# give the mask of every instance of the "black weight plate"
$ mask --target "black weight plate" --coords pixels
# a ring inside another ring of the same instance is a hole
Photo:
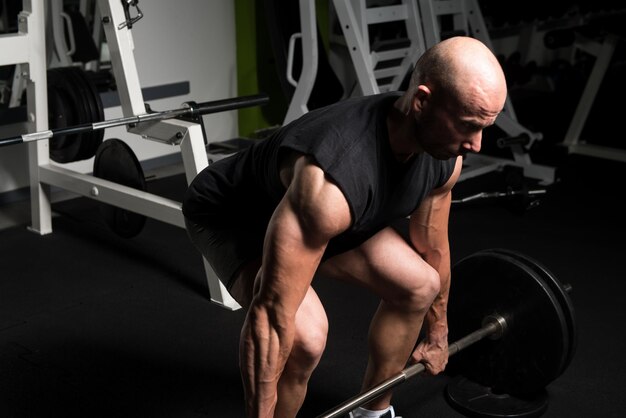
[[[568,367],[572,360],[577,347],[578,334],[573,303],[567,289],[563,283],[544,265],[533,258],[515,251],[508,249],[503,249],[499,248],[489,250],[508,255],[516,258],[527,266],[535,270],[550,287],[560,304],[568,326],[569,342],[569,351],[562,372]]]
[[[80,89],[81,95],[85,104],[88,109],[88,115],[87,120],[83,121],[92,123],[104,120],[104,111],[100,96],[94,84],[87,76],[84,70],[79,67],[71,67],[73,77],[77,85]],[[102,142],[104,137],[104,130],[101,129],[83,133],[81,144],[81,148],[79,157],[81,160],[88,159],[94,156],[99,146]]]
[[[78,124],[88,123],[92,121],[93,116],[92,111],[92,106],[90,102],[89,92],[76,71],[78,67],[65,67],[64,70],[66,76],[74,88],[74,90],[78,99],[77,105],[79,108],[81,117]],[[84,159],[85,150],[90,139],[90,132],[81,132],[80,149],[75,161]]]
[[[62,67],[57,69],[62,72],[67,83],[75,94],[76,108],[79,116],[78,125],[82,124],[92,122],[92,112],[88,90],[80,78],[76,74],[77,67]],[[79,142],[80,144],[78,153],[73,161],[78,161],[86,159],[85,155],[91,135],[91,132],[81,132],[79,138],[80,138]]]
[[[112,138],[103,142],[97,150],[94,161],[94,176],[143,191],[146,191],[146,184],[142,168],[132,149],[120,139]],[[126,238],[131,238],[139,234],[143,228],[146,220],[146,216],[105,203],[101,203],[100,207],[104,220],[111,230],[120,236]]]
[[[74,78],[70,67],[57,67],[48,71],[53,75],[53,82],[56,88],[66,95],[69,101],[68,103],[71,111],[73,122],[70,126],[77,125],[84,123],[89,114],[89,110],[83,98],[81,91]],[[64,152],[59,158],[59,162],[67,163],[80,160],[80,156],[81,152],[84,133],[76,133],[78,134],[65,135],[68,147],[66,150],[71,150],[72,152]],[[70,140],[73,143],[70,145]]]
[[[68,82],[67,77],[60,69],[55,68],[47,71],[47,83],[49,114],[49,129],[63,128],[75,125],[80,122],[80,111],[78,105],[79,99],[74,91],[74,87]],[[67,135],[55,135],[49,140],[50,148],[50,158],[54,161],[60,163],[68,163],[76,160],[80,150],[80,134],[69,134]]]
[[[545,413],[548,407],[548,398],[545,390],[532,396],[526,397],[516,397],[506,394],[502,394],[494,393],[491,389],[461,377],[453,380],[446,386],[446,398],[448,402],[455,409],[467,417],[514,418],[523,418],[540,417]]]
[[[64,128],[73,123],[70,104],[66,94],[62,93],[55,86],[48,86],[48,90],[47,94],[48,100],[48,125],[50,129],[60,128]],[[60,149],[66,146],[66,136],[62,136],[50,141],[50,149]]]
[[[452,285],[448,307],[449,339],[454,341],[478,329],[486,316],[493,314],[502,316],[507,321],[507,330],[501,339],[495,340],[485,339],[467,348],[450,359],[449,372],[457,372],[479,384],[489,387],[496,392],[519,396],[537,392],[559,376],[567,359],[569,350],[568,325],[559,302],[552,291],[539,274],[514,257],[489,251],[481,251],[465,258],[454,265],[452,273]]]
[[[94,122],[104,120],[104,107],[101,98],[100,94],[94,80],[92,78],[86,71],[81,70],[79,73],[85,80],[94,98],[93,104],[97,107],[94,114]],[[93,72],[89,72],[89,74],[93,75]],[[103,136],[105,132],[101,131]]]

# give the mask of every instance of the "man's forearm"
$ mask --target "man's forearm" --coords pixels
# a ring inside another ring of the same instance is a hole
[[[287,323],[280,327],[273,323],[272,317],[265,306],[258,306],[252,303],[242,330],[240,353],[240,364],[246,395],[246,408],[248,417],[272,417],[276,403],[277,384],[291,350],[294,332],[292,324]]]
[[[434,300],[426,315],[425,320],[427,327],[426,331],[430,337],[438,340],[444,338],[447,340],[448,329],[447,322],[447,309],[450,287],[450,282],[451,272],[449,251],[438,255],[435,260],[425,259],[436,269],[439,274],[440,280],[440,289],[439,293]]]
[[[448,330],[447,321],[447,294],[444,298],[443,294],[439,294],[429,309],[425,317],[426,329],[427,334],[430,339],[433,339],[438,341],[444,339],[447,341]]]

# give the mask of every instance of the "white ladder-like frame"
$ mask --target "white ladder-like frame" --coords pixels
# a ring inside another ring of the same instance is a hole
[[[441,40],[440,17],[444,15],[453,15],[454,29],[480,40],[493,50],[486,26],[477,1],[473,0],[408,0],[399,5],[368,8],[365,0],[333,0],[333,5],[342,29],[362,93],[366,95],[397,89],[406,73],[425,50]],[[523,145],[513,144],[511,148],[513,160],[480,155],[468,155],[465,161],[466,167],[461,176],[461,180],[481,175],[501,168],[506,165],[515,165],[523,168],[525,176],[538,179],[540,183],[545,185],[553,183],[555,179],[555,168],[533,163]],[[368,35],[368,25],[384,22],[406,20],[410,45],[407,51],[390,51],[389,54],[405,54],[402,65],[391,70],[376,71],[376,65],[385,55],[370,51]],[[532,141],[541,139],[541,134],[530,131],[518,122],[512,105],[508,97],[504,110],[495,122],[510,138],[525,134]],[[377,80],[386,76],[393,76],[393,82],[387,85],[379,85]]]
[[[68,191],[180,227],[185,228],[182,203],[65,168],[50,162],[48,141],[29,142],[29,167],[31,190],[31,230],[42,235],[52,233],[52,220],[50,186],[55,186]],[[47,129],[47,110],[45,32],[43,0],[25,0],[24,11],[20,15],[20,31],[17,37],[0,37],[0,47],[4,51],[14,51],[19,54],[10,63],[29,63],[28,111],[34,124],[33,130],[42,131]],[[97,0],[110,52],[113,71],[118,89],[123,115],[127,117],[147,113],[144,102],[133,52],[134,47],[131,30],[120,26],[126,20],[122,3],[118,0]],[[175,119],[167,119],[141,124],[127,130],[144,138],[180,146],[187,182],[191,180],[209,164],[201,124]],[[238,310],[240,306],[227,291],[205,259],[204,264],[211,302],[230,310]]]

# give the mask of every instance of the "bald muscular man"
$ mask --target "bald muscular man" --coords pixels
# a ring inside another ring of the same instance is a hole
[[[328,324],[323,304],[311,284],[317,272],[329,280],[340,279],[368,289],[380,297],[380,304],[372,320],[367,342],[370,356],[361,388],[367,389],[401,371],[408,362],[423,362],[432,375],[443,371],[448,359],[448,331],[446,313],[451,277],[448,225],[452,188],[460,174],[464,154],[481,150],[482,130],[494,123],[507,98],[505,76],[495,56],[481,41],[468,37],[455,37],[443,41],[426,51],[416,64],[407,90],[347,99],[324,108],[313,110],[247,149],[215,163],[198,174],[188,190],[182,205],[190,237],[237,301],[247,310],[240,341],[240,364],[248,417],[295,417],[304,400],[308,382],[325,348]],[[355,417],[394,417],[390,392],[351,413]],[[410,216],[408,242],[390,225],[393,221]],[[423,326],[425,339],[416,343]]]

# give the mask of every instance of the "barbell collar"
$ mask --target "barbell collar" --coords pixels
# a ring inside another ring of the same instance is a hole
[[[19,140],[19,142],[15,142],[13,143],[25,142],[29,142],[42,140],[49,139],[55,136],[60,135],[69,135],[82,133],[86,132],[93,131],[93,124],[89,123],[84,124],[76,125],[69,127],[64,128],[60,128],[49,130],[25,134],[14,138]],[[4,143],[10,139],[0,141],[0,145],[10,145]]]
[[[23,135],[19,137],[11,138],[7,141],[12,141],[9,143],[19,143],[10,140],[17,140],[21,142],[28,142],[46,139],[52,138],[53,134],[53,130],[48,130],[46,131],[42,131]]]
[[[481,340],[487,337],[496,339],[500,338],[506,330],[506,322],[503,317],[496,315],[490,315],[485,318],[481,328],[463,337],[450,345],[448,349],[449,356],[453,355]]]
[[[363,393],[356,396],[346,401],[337,407],[317,417],[318,418],[338,418],[347,414],[357,408],[378,397],[407,380],[425,371],[425,367],[423,363],[416,363],[404,369],[400,372]],[[473,344],[487,337],[500,338],[506,331],[506,320],[502,317],[498,315],[490,315],[484,319],[482,327],[449,345],[448,349],[449,357]]]
[[[482,323],[483,328],[485,328],[489,325],[493,325],[497,328],[491,333],[487,336],[491,339],[494,340],[500,339],[503,336],[507,329],[507,323],[505,319],[499,315],[493,314],[485,317]]]

